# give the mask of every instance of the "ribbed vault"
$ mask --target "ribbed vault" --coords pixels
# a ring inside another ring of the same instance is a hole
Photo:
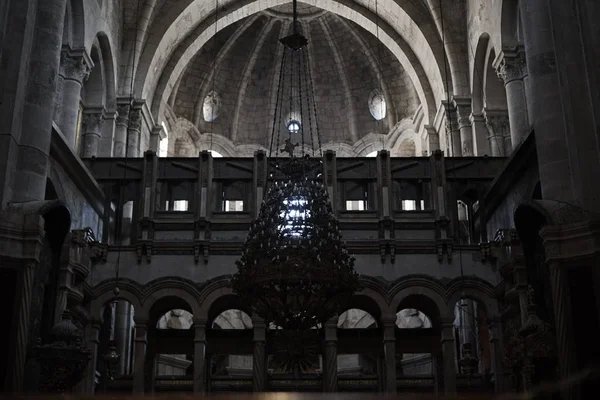
[[[150,102],[154,116],[160,115],[189,64],[215,33],[239,21],[263,11],[290,2],[286,0],[219,0],[219,12],[215,14],[215,1],[171,0],[157,3],[154,8],[160,16],[153,25],[142,54],[136,76],[136,91]],[[437,106],[445,96],[444,78],[445,74],[443,50],[436,24],[426,3],[404,0],[380,0],[376,17],[373,1],[325,0],[306,0],[307,5],[316,6],[352,21],[373,34],[379,25],[379,39],[401,65],[414,86],[427,122],[431,123],[435,115]]]
[[[290,5],[283,5],[250,16],[225,28],[207,42],[191,60],[173,91],[169,104],[176,115],[193,123],[201,134],[210,133],[223,136],[236,145],[256,144],[267,147],[273,121],[274,107],[277,90],[282,47],[277,40],[291,32]],[[405,69],[389,50],[372,35],[355,23],[338,15],[300,2],[300,30],[309,40],[309,57],[315,89],[315,99],[323,143],[344,143],[352,145],[370,133],[387,133],[399,121],[412,116],[420,104],[417,92]],[[378,122],[372,115],[369,106],[370,94],[380,90],[386,102],[386,118]],[[206,117],[204,108],[208,94],[218,95],[219,104],[215,119]]]

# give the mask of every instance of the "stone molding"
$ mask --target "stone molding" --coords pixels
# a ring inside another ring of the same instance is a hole
[[[65,79],[76,81],[81,84],[87,79],[94,65],[85,48],[75,49],[66,46],[61,50],[60,69],[60,75]]]

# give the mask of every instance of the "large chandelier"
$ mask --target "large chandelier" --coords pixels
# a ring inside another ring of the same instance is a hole
[[[266,321],[286,330],[301,330],[319,326],[340,311],[359,287],[358,275],[354,269],[354,258],[350,256],[342,239],[338,222],[333,213],[327,190],[322,181],[322,161],[314,155],[322,155],[314,99],[314,93],[306,48],[309,41],[297,31],[297,4],[293,0],[293,33],[279,40],[284,47],[269,156],[269,170],[270,186],[257,218],[251,225],[241,256],[237,263],[238,271],[231,280],[232,288],[255,313]]]

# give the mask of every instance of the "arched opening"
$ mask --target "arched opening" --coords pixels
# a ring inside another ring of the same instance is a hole
[[[491,389],[493,385],[491,380],[492,374],[490,339],[490,335],[487,323],[488,318],[486,309],[479,301],[469,298],[465,298],[458,300],[454,307],[454,328],[456,363],[456,370],[459,377],[466,378],[458,382],[466,381],[470,383],[461,390],[469,391],[479,388]]]
[[[434,301],[425,295],[414,294],[408,296],[399,303],[396,314],[396,368],[397,386],[399,392],[422,393],[433,393],[441,383],[441,347],[440,310]]]
[[[121,391],[118,384],[114,383],[127,378],[133,374],[135,326],[134,318],[135,314],[135,308],[131,303],[123,299],[108,302],[103,308],[101,316],[101,324],[95,366],[98,383],[95,388],[95,392],[109,392]],[[107,364],[104,358],[110,351],[115,351],[119,356],[119,360],[117,364],[113,366]]]
[[[253,322],[251,316],[250,310],[241,302],[240,298],[234,295],[224,295],[215,300],[211,305],[207,313],[206,346],[206,382],[211,392],[224,392],[251,391],[252,386],[254,338]],[[239,386],[231,385],[232,380],[238,382]]]
[[[211,380],[215,380],[231,378],[244,378],[248,379],[252,377],[253,365],[253,356],[249,354],[247,349],[243,349],[235,345],[235,341],[226,349],[223,348],[211,353],[210,362],[210,376]],[[222,312],[211,322],[211,330],[248,330],[252,331],[253,327],[251,317],[244,311],[237,309],[229,309]],[[227,333],[222,334],[227,336]]]
[[[378,382],[370,387],[358,385],[356,380],[367,380],[378,381],[379,374],[383,369],[383,358],[381,342],[381,333],[375,316],[365,310],[358,308],[351,308],[340,314],[337,324],[338,331],[338,343],[337,370],[339,391],[365,391],[376,392],[384,382]]]
[[[159,392],[172,391],[172,379],[185,379],[191,383],[193,372],[194,339],[192,307],[183,299],[175,296],[165,296],[152,305],[149,314],[148,342],[146,352],[144,377],[146,378],[145,384],[146,390]]]
[[[424,376],[429,377],[433,376],[433,370],[432,355],[430,351],[425,353],[399,353],[397,356],[397,374],[400,376],[406,376],[410,377],[419,376]],[[419,310],[414,308],[406,308],[401,310],[397,314],[397,318],[396,325],[401,329],[432,329],[432,324],[431,319],[425,314]]]
[[[193,372],[192,367],[192,354],[180,354],[156,353],[156,373],[157,377],[170,376],[192,376]],[[193,324],[193,317],[191,313],[182,309],[173,309],[164,314],[160,317],[156,327],[159,330],[189,330]],[[171,332],[176,336],[181,332]],[[191,332],[186,332],[188,337]],[[159,332],[161,335],[163,332]]]

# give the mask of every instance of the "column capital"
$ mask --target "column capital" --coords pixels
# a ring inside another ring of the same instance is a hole
[[[86,128],[86,133],[94,133],[100,135],[103,126],[106,119],[105,109],[101,108],[86,108],[83,113],[83,123]]]
[[[466,127],[470,127],[471,125],[470,117],[472,113],[471,97],[453,97],[453,103],[456,109],[457,115],[457,121],[459,129]]]
[[[514,48],[507,48],[503,49],[493,62],[493,65],[499,78],[506,84],[507,84],[515,80],[520,80],[527,76],[526,60],[524,51],[521,46]]]
[[[60,74],[64,79],[73,80],[81,84],[85,80],[89,77],[89,74],[94,66],[94,64],[92,60],[85,49],[85,48],[72,49],[68,46],[64,46],[61,51],[60,68]]]
[[[142,121],[142,109],[141,107],[137,107],[134,105],[131,109],[129,113],[129,123],[128,125],[129,129],[135,130],[139,130],[141,129]]]
[[[126,103],[128,104],[118,104],[117,108],[116,117],[116,123],[119,125],[127,126],[129,121],[129,118],[130,104]]]
[[[507,110],[496,109],[485,109],[483,114],[487,126],[493,136],[505,136],[506,131],[509,129],[509,118]]]
[[[206,328],[206,327],[208,320],[205,318],[197,317],[199,318],[193,318],[193,323],[196,329],[197,328]]]

